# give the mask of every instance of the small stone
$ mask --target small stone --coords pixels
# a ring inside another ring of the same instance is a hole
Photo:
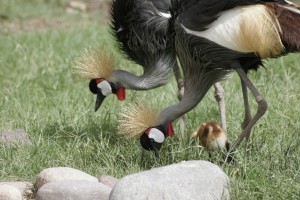
[[[116,178],[115,177],[103,175],[103,177],[102,175],[99,179],[99,182],[103,183],[103,184],[108,186],[112,188],[116,185],[115,184],[120,180]]]
[[[86,180],[91,181],[98,182],[98,179],[86,173],[79,170],[67,167],[57,167],[53,168],[48,168],[41,171],[38,175],[36,181],[37,187],[39,188],[43,185],[50,182],[60,181],[67,180]]]
[[[14,186],[3,184],[4,185],[0,185],[0,200],[22,200],[22,195],[18,188],[14,187]]]
[[[108,200],[111,190],[111,188],[101,183],[92,181],[81,180],[81,181],[72,180],[69,180],[65,181],[61,181],[48,183],[42,186],[38,191],[36,195],[36,200],[97,200]]]
[[[23,199],[28,199],[32,197],[33,196],[33,192],[34,188],[33,184],[32,184],[28,182],[24,182],[18,181],[16,182],[0,182],[0,188],[3,185],[7,185],[12,186],[18,189],[21,193],[23,197]],[[1,200],[1,197],[0,199]]]
[[[31,144],[31,142],[27,135],[27,134],[24,130],[18,129],[14,131],[4,131],[0,132],[0,142],[4,142],[6,144],[15,144],[13,143],[22,144]]]
[[[87,9],[87,4],[85,2],[79,1],[69,1],[68,6],[70,8],[75,10],[86,11]]]
[[[152,200],[162,199],[167,200],[189,199],[198,200],[225,200],[230,199],[229,190],[229,177],[216,165],[206,161],[187,161],[176,164],[157,168],[124,177],[116,184],[111,193],[109,200],[139,200],[143,199]]]

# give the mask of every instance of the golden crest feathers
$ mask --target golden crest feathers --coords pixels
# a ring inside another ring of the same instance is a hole
[[[90,79],[95,79],[100,78],[109,79],[112,75],[114,68],[113,69],[114,64],[114,60],[113,56],[110,55],[102,50],[97,50],[90,48],[84,50],[79,57],[76,58],[74,63],[73,72],[77,75],[82,78],[92,80]]]
[[[125,108],[122,112],[118,121],[118,132],[119,134],[124,136],[127,138],[134,138],[136,139],[140,138],[143,133],[147,128],[155,126],[158,114],[157,110],[153,109],[151,106],[138,104],[136,105],[130,105]]]

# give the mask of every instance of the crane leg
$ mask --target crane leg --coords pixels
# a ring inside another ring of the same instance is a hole
[[[234,62],[231,67],[237,72],[241,79],[241,80],[249,90],[250,90],[254,97],[258,105],[256,114],[254,116],[249,122],[243,130],[241,134],[231,148],[230,152],[234,151],[240,144],[243,140],[244,139],[246,138],[247,142],[246,140],[247,145],[250,137],[251,131],[252,128],[255,124],[264,114],[267,108],[267,103],[252,83],[245,72],[242,68],[239,62]]]
[[[250,122],[252,120],[252,116],[249,103],[247,87],[242,79],[241,78],[241,83],[243,95],[244,105],[245,110],[245,114],[244,121],[242,123],[242,130],[244,130]],[[249,140],[251,129],[249,133],[249,134],[245,136],[246,144],[246,154],[248,158],[250,154],[249,149]]]
[[[241,84],[242,88],[243,96],[245,111],[245,116],[244,120],[242,124],[242,128],[245,129],[249,123],[251,121],[252,117],[251,113],[250,108],[248,97],[248,94],[247,87],[243,81],[242,80],[241,78]]]
[[[226,116],[225,103],[224,94],[224,90],[220,83],[221,82],[216,82],[218,83],[214,84],[215,92],[215,98],[218,103],[220,115],[221,115],[221,126],[223,130],[227,133],[227,129]]]
[[[181,74],[180,71],[178,64],[176,63],[173,68],[173,71],[176,79],[178,90],[178,98],[180,102],[184,94],[184,82]],[[180,132],[183,137],[184,133],[185,125],[184,119],[184,116],[183,116],[181,117],[180,117],[179,121],[178,121],[180,129]]]

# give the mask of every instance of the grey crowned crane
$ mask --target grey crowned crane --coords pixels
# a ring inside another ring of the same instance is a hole
[[[75,68],[78,74],[90,80],[89,87],[91,92],[97,95],[95,106],[95,111],[99,108],[106,96],[115,93],[120,101],[125,99],[125,89],[142,90],[149,90],[166,84],[169,77],[169,73],[173,69],[178,85],[180,96],[183,94],[183,86],[179,68],[177,64],[175,49],[171,40],[171,36],[168,31],[170,15],[169,11],[171,4],[171,0],[113,0],[111,8],[111,31],[118,44],[120,50],[131,60],[143,67],[144,71],[141,76],[136,76],[124,70],[113,70],[111,59],[106,57],[101,51],[100,53],[88,52],[84,53],[80,59],[78,59]],[[219,83],[215,85],[215,97],[218,101],[221,114],[222,127],[226,131],[226,126],[225,107],[223,89]]]
[[[230,152],[236,149],[244,139],[248,142],[252,128],[255,124],[264,114],[267,108],[267,103],[255,87],[247,76],[247,71],[258,69],[262,64],[263,59],[279,57],[291,52],[300,51],[300,10],[298,6],[290,2],[282,0],[267,1],[255,0],[229,0],[225,1],[215,0],[175,0],[173,6],[172,17],[170,20],[170,32],[173,33],[173,41],[176,48],[176,52],[182,66],[184,75],[185,91],[182,100],[178,103],[167,107],[157,114],[155,119],[153,119],[150,126],[137,130],[136,135],[146,137],[151,129],[155,129],[157,137],[168,136],[168,124],[193,109],[202,99],[212,85],[226,77],[226,75],[233,71],[237,72],[241,80],[245,110],[245,116],[242,133],[231,147]],[[250,112],[248,101],[247,88],[252,93],[258,105],[257,111],[253,117]],[[124,119],[129,118],[128,114],[124,113]],[[124,126],[125,120],[122,120],[120,126]],[[125,130],[122,134],[129,135]],[[158,142],[163,141],[160,138]],[[135,126],[132,122],[131,126]]]

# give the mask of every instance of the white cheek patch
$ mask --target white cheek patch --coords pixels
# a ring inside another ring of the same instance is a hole
[[[165,137],[163,133],[159,130],[155,128],[152,128],[149,133],[148,136],[148,137],[153,139],[155,142],[159,143],[163,143],[165,139]]]
[[[102,90],[101,91],[104,96],[108,96],[108,95],[112,94],[112,89],[110,84],[105,80],[102,81],[98,84],[97,85],[98,88]]]

